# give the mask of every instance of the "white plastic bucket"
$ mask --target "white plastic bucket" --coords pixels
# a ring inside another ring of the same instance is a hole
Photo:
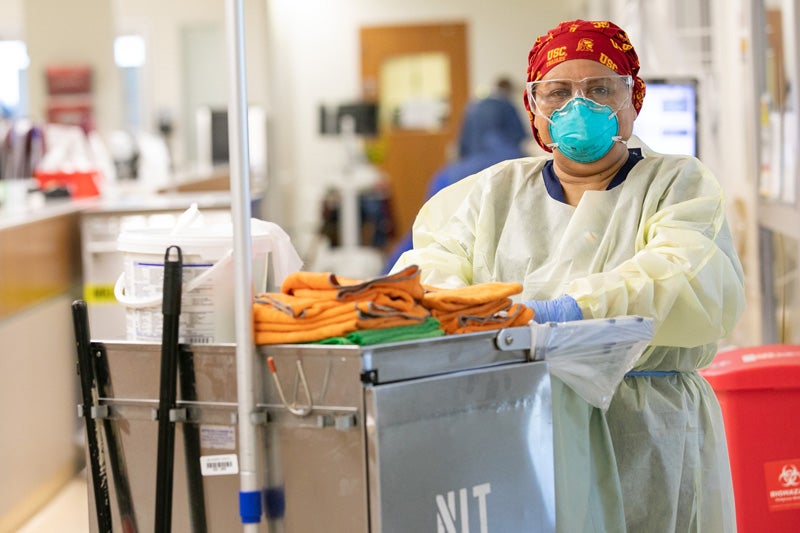
[[[124,270],[115,284],[115,297],[126,309],[126,338],[132,341],[161,342],[163,322],[162,307],[164,256],[167,248],[173,245],[181,247],[183,262],[183,279],[179,339],[181,343],[235,343],[235,317],[233,255],[233,233],[231,224],[219,224],[210,226],[184,228],[176,232],[169,229],[146,229],[121,233],[118,239],[118,250],[123,253]],[[253,291],[260,292],[267,290],[268,259],[271,243],[269,232],[262,221],[253,220],[251,224]]]

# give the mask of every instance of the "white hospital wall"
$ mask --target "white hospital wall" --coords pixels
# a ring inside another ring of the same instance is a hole
[[[524,80],[528,52],[535,38],[562,20],[579,17],[585,12],[580,1],[555,2],[456,0],[410,0],[403,2],[384,0],[308,0],[301,2],[289,0],[270,0],[268,4],[270,84],[272,197],[267,199],[271,206],[272,218],[290,231],[301,254],[305,251],[318,226],[319,206],[326,182],[334,177],[344,164],[344,152],[339,141],[318,135],[318,106],[325,103],[339,103],[360,97],[359,27],[369,25],[404,24],[463,21],[468,25],[468,52],[470,89],[473,94],[493,81],[498,75],[505,74]]]

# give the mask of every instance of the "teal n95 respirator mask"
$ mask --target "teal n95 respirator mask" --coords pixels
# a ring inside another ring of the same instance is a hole
[[[609,152],[615,141],[623,141],[619,134],[619,124],[616,112],[607,105],[602,105],[583,97],[575,97],[569,101],[562,107],[553,112],[549,119],[549,132],[553,142],[547,145],[552,149],[557,149],[571,160],[582,163],[589,163],[599,160]]]

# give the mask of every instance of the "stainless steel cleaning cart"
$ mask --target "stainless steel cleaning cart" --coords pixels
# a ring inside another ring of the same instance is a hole
[[[550,364],[565,380],[578,379],[583,368],[592,382],[592,358],[620,362],[619,380],[652,337],[652,321],[628,318],[526,327],[372,346],[304,344],[259,347],[255,376],[258,399],[250,421],[257,424],[264,517],[257,530],[274,533],[435,532],[439,533],[546,532],[555,531],[554,480]],[[239,531],[236,356],[234,344],[184,346],[180,355],[179,401],[169,418],[182,427],[176,432],[173,531]],[[134,521],[140,531],[152,530],[154,508],[156,424],[160,344],[92,342],[93,355],[108,370],[107,385],[94,411],[106,426],[107,451],[118,450],[109,462],[112,508],[115,526]],[[572,376],[562,372],[566,358],[581,362]]]
[[[259,348],[257,375],[262,395],[252,416],[260,423],[265,514],[259,530],[302,533],[439,531],[443,532],[552,531],[554,522],[552,428],[548,363],[529,361],[530,329],[514,329],[365,347],[337,345],[278,345]],[[175,423],[196,428],[200,455],[186,460],[186,435],[177,430],[175,469],[173,531],[192,531],[195,514],[190,503],[203,497],[208,532],[240,530],[237,499],[236,368],[234,345],[195,345],[183,347],[178,408],[170,414]],[[119,493],[124,492],[139,531],[151,531],[154,509],[156,422],[160,344],[92,342],[93,354],[107,365],[111,395],[100,399],[96,415],[105,422],[119,444],[123,475],[109,478],[115,526],[123,523],[119,510]],[[199,466],[203,487],[190,486],[189,471]],[[276,372],[271,377],[267,358]]]

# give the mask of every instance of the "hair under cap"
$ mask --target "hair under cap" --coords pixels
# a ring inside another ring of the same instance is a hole
[[[581,59],[588,59],[602,64],[620,75],[631,75],[633,79],[632,102],[637,115],[641,108],[645,94],[645,83],[638,75],[640,66],[638,57],[626,33],[614,23],[607,21],[596,21],[575,20],[563,22],[543,35],[537,38],[528,56],[527,81],[538,81],[554,67],[568,60]],[[529,117],[534,135],[539,145],[547,151],[551,151],[541,140],[535,127],[531,105],[526,90],[523,95],[523,101]]]

